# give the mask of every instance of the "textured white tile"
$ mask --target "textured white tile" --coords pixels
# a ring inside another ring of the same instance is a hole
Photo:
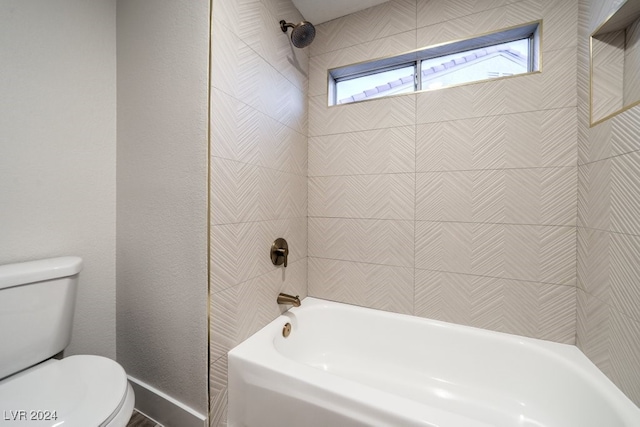
[[[573,344],[575,337],[575,312],[576,300],[574,287],[553,285],[433,271],[416,270],[416,292],[415,311],[416,315],[461,324],[515,334]]]
[[[587,336],[588,320],[586,317],[586,305],[587,295],[584,290],[579,287],[575,290],[577,291],[576,300],[576,346],[586,355],[584,348],[586,345],[585,341]]]
[[[302,16],[294,4],[289,0],[260,0],[272,13],[272,14],[280,19],[284,19],[290,22],[298,22],[303,18]]]
[[[287,307],[278,305],[276,301],[278,293],[283,292],[298,295],[303,299],[306,295],[306,289],[303,285],[307,276],[307,258],[293,262],[289,262],[286,269],[277,269],[230,288],[211,294],[211,315],[210,322],[211,344],[211,360],[217,360],[225,355],[231,349],[249,337],[281,314]]]
[[[580,165],[577,169],[578,182],[577,195],[577,225],[580,227],[586,227],[589,221],[589,187],[590,189],[589,177],[591,173],[591,165]]]
[[[575,225],[576,195],[577,186],[575,168],[559,168],[555,169],[516,169],[475,171],[441,172],[417,174],[416,189],[416,219],[430,221],[487,222],[521,224]]]
[[[545,98],[543,90],[545,84],[543,74],[552,73],[552,68],[545,62],[543,72],[506,79],[505,78],[503,87],[504,93],[505,111],[511,113],[539,110],[543,108]],[[565,105],[549,105],[547,108],[557,108]],[[547,56],[543,54],[543,61],[547,61]]]
[[[307,175],[307,149],[306,136],[286,126],[265,114],[217,89],[212,89],[211,124],[211,152],[213,156],[301,175]]]
[[[611,347],[610,353],[612,372],[610,377],[617,386],[637,405],[640,403],[640,370],[637,369],[640,364],[640,323],[615,310],[611,310],[610,329],[609,343]]]
[[[223,22],[228,27],[236,27],[236,33],[247,45],[276,69],[288,80],[301,90],[305,90],[307,85],[309,49],[303,49],[295,48],[290,41],[290,31],[286,34],[281,31],[279,20],[284,19],[288,22],[298,23],[303,20],[302,15],[293,7],[281,11],[275,4],[269,5],[259,1],[244,1],[240,2],[240,14],[243,18],[236,22]],[[286,2],[279,2],[280,5]]]
[[[573,284],[575,280],[575,256],[576,244],[575,229],[571,227],[489,224],[416,222],[416,268],[540,282],[560,284]]]
[[[591,128],[587,128],[587,136],[585,139],[587,146],[581,149],[581,160],[585,163],[605,159],[611,156],[613,152],[612,131],[612,127],[614,120],[608,120]]]
[[[528,286],[515,282],[515,286],[506,284],[503,290],[505,307],[504,314],[504,324],[505,332],[509,331],[513,333],[519,329],[523,335],[531,336],[535,336],[538,329],[538,324],[540,317],[538,312],[539,310],[538,286]],[[552,285],[545,285],[548,287],[557,288],[560,286]],[[574,307],[575,305],[575,295],[574,297]]]
[[[618,232],[632,234],[640,236],[640,152],[633,152],[633,153],[622,155],[611,159],[611,174],[610,178],[611,192],[611,229]]]
[[[396,34],[416,29],[416,0],[391,0],[391,1],[318,25],[316,38],[310,48],[311,55],[316,56],[326,52],[351,46],[390,36]]]
[[[503,241],[503,258],[501,267],[504,272],[499,276],[512,278],[533,279],[540,281],[543,274],[548,272],[543,270],[544,254],[542,230],[538,227],[522,226],[510,226],[504,228],[501,234]],[[558,253],[554,252],[558,257],[564,257],[573,258],[574,262],[568,266],[566,270],[575,269],[575,242],[573,247],[567,247],[561,246]],[[556,280],[556,283],[566,283],[570,278]],[[482,253],[477,258],[482,259]],[[544,231],[550,231],[552,229],[548,229]],[[571,272],[575,275],[575,271]]]
[[[572,286],[562,286],[546,284],[531,284],[522,286],[522,282],[508,281],[505,285],[505,305],[506,309],[504,332],[531,336],[537,338],[569,344],[575,344],[576,328],[576,320],[575,316],[576,306],[576,288]]]
[[[414,220],[414,207],[415,181],[414,174],[383,174],[381,175],[369,175],[314,177],[309,178],[309,216],[352,218]]]
[[[432,0],[418,0],[417,5],[417,17],[418,27],[426,26],[482,12],[499,7],[519,0],[478,0],[474,1],[462,0],[452,0],[448,1]]]
[[[473,1],[462,1],[458,0],[445,2],[427,1],[418,0],[418,31],[417,36],[418,46],[427,46],[469,38],[503,30],[512,27],[529,23],[534,21],[543,20],[545,33],[545,49],[574,46],[577,33],[577,23],[569,21],[577,19],[577,1],[565,1],[561,2],[550,0],[542,1],[536,0],[514,1],[487,0]],[[564,3],[563,7],[558,3]]]
[[[568,169],[509,169],[504,171],[504,191],[503,206],[498,209],[504,212],[505,223],[535,224],[574,225],[576,204],[575,199],[575,171]],[[573,187],[565,184],[567,172],[574,178]],[[552,209],[548,214],[544,208],[550,205]],[[486,188],[485,191],[497,191],[494,189]],[[552,220],[559,216],[556,222]]]
[[[214,59],[219,60],[223,59],[225,51],[220,49],[224,44],[223,40],[229,41],[229,37],[234,36],[279,71],[284,77],[301,90],[305,90],[307,85],[308,65],[308,49],[297,49],[292,46],[288,36],[281,31],[279,23],[280,18],[292,22],[300,22],[303,18],[290,2],[278,2],[279,4],[267,4],[258,0],[226,1],[215,0],[214,4],[212,29],[213,51]],[[233,45],[226,46],[231,49]]]
[[[509,209],[508,191],[507,174],[511,171],[497,170],[489,170],[487,171],[475,171],[471,173],[472,185],[472,220],[475,222],[483,222],[504,223],[508,222],[507,216]]]
[[[305,176],[296,175],[219,158],[212,158],[211,165],[211,196],[210,200],[212,224],[225,224],[250,221],[258,221],[302,217],[307,215],[307,180]]]
[[[212,18],[225,22],[238,22],[240,19],[239,7],[243,2],[247,4],[254,4],[259,2],[261,0],[243,0],[242,2],[238,1],[222,0],[212,0]],[[232,31],[237,35],[237,27],[232,25]]]
[[[561,109],[545,110],[511,114],[499,117],[476,118],[476,145],[478,150],[483,148],[488,154],[484,156],[477,156],[474,166],[481,169],[501,166],[500,159],[505,167],[513,168],[562,166],[575,166],[576,158],[577,118],[574,108],[563,108]]]
[[[406,314],[413,314],[413,268],[395,267],[311,257],[309,261],[309,295],[320,298]]]
[[[581,290],[578,290],[577,307],[577,345],[594,364],[607,375],[611,375],[610,353],[609,336],[611,307],[599,300],[585,293]]]
[[[611,283],[610,279],[613,266],[611,259],[611,244],[612,234],[606,231],[581,228],[578,228],[578,243],[577,260],[578,284],[581,289],[602,301],[609,303],[611,296]]]
[[[289,251],[289,263],[307,257],[307,217],[288,220],[253,222],[213,226],[211,230],[211,251],[210,260],[211,264],[210,275],[212,293],[218,292],[274,270],[282,269],[273,265],[269,255],[269,251],[274,240],[279,237],[283,237],[288,241]]]
[[[415,121],[415,95],[406,94],[357,103],[328,107],[326,97],[318,96],[309,98],[309,137],[342,133],[413,125]]]
[[[550,164],[567,163],[568,159],[562,156],[563,152],[558,149],[569,147],[575,148],[575,140],[564,141],[568,136],[571,123],[563,122],[558,123],[557,117],[567,118],[566,112],[571,109],[552,110],[552,115],[556,123],[549,123],[547,119],[549,111],[537,111],[513,114],[502,116],[504,133],[499,138],[504,141],[504,164],[510,168],[546,166]],[[572,117],[576,117],[574,109]],[[575,166],[575,158],[571,164]],[[559,126],[562,130],[559,133]],[[487,119],[477,119],[482,121]]]
[[[284,308],[277,305],[275,300],[278,291],[307,295],[307,173],[308,49],[296,49],[291,46],[288,35],[281,32],[278,21],[298,22],[303,18],[289,0],[214,0],[212,5],[211,78],[211,229],[210,233],[211,331],[210,403],[209,426],[226,427],[227,385],[227,368],[226,351],[278,315]],[[287,238],[289,245],[289,266],[285,269],[273,266],[269,256],[270,245],[277,236]]]
[[[588,95],[581,94],[586,91],[589,84],[583,74],[579,71],[577,80],[578,92],[577,108],[578,124],[577,128],[578,140],[577,152],[578,164],[579,165],[589,162],[590,148],[589,138],[591,133],[589,126],[589,106]],[[580,51],[579,53],[579,68],[582,68],[583,64],[580,57]]]
[[[619,311],[639,322],[640,316],[640,236],[636,236],[614,233],[610,235],[609,258],[611,304]]]
[[[456,170],[468,170],[474,168],[473,157],[475,120],[469,120],[447,121],[418,125],[416,129],[416,171],[422,172]]]
[[[576,267],[576,251],[577,239],[574,227],[537,226],[540,249],[540,264],[539,281],[548,283],[567,284],[575,285]]]
[[[425,124],[417,126],[416,147],[416,170],[426,171],[541,167],[564,166],[576,166],[576,156],[577,120],[575,109],[571,108],[536,111],[497,116],[483,117]]]
[[[489,0],[469,1],[459,0],[443,2],[418,0],[418,46],[426,46],[453,41],[502,30],[535,21],[542,20],[544,24],[544,49],[549,50],[575,46],[577,33],[578,2],[561,2],[550,0],[541,1],[537,0],[514,1],[502,0]]]
[[[264,60],[258,55],[232,31],[229,31],[227,26],[220,24],[218,20],[214,20],[212,27],[212,31],[211,54],[212,58],[211,79],[212,87],[220,89],[238,98],[240,93],[238,86],[246,76],[248,72],[252,72],[260,66],[268,66]]]
[[[276,120],[303,134],[307,133],[306,91],[297,87],[281,74],[279,70],[266,61],[249,46],[222,25],[214,26],[212,44],[212,68],[211,73],[212,87],[217,88]],[[212,104],[217,101],[212,98]]]
[[[417,45],[420,47],[426,47],[444,43],[448,43],[478,36],[488,33],[499,31],[510,26],[504,24],[507,19],[507,10],[504,6],[470,15],[457,17],[431,25],[417,28]]]
[[[553,51],[544,52],[542,56],[542,72],[503,80],[506,106],[504,111],[511,113],[535,110],[575,107],[577,103],[576,97],[577,87],[576,69],[577,65],[577,51],[574,46]]]
[[[537,170],[539,179],[540,199],[540,224],[559,225],[576,225],[577,191],[577,167],[570,168],[552,168]],[[527,175],[523,174],[521,178],[528,179]],[[512,189],[514,193],[518,191],[517,187]],[[516,216],[521,215],[517,212]]]
[[[309,176],[348,175],[362,174],[405,173],[415,171],[415,126],[406,126],[368,131],[344,133],[310,138],[308,152]]]
[[[415,95],[417,100],[416,107],[416,123],[430,123],[457,120],[475,117],[473,113],[473,98],[475,94],[474,87],[478,84],[486,84],[487,82],[472,84],[441,89],[440,90],[426,91],[419,92]]]
[[[593,122],[598,121],[623,108],[624,102],[623,96],[624,90],[625,36],[624,31],[615,31],[592,38],[591,73],[591,118]]]
[[[542,162],[540,166],[546,167],[559,166],[575,166],[577,161],[577,149],[576,147],[578,135],[577,129],[578,127],[577,114],[575,108],[569,107],[569,108],[546,110],[540,112],[542,118],[541,123],[541,156]],[[516,163],[513,167],[519,167]],[[507,164],[512,164],[508,160]]]
[[[415,274],[415,315],[453,323],[498,330],[502,327],[503,295],[503,287],[499,280],[495,280],[480,287],[476,285],[477,276],[416,269]]]
[[[473,270],[471,268],[474,230],[473,224],[467,223],[449,223],[416,221],[415,252],[415,262],[416,268],[463,273],[469,273]]]
[[[640,121],[640,106],[636,106],[616,116],[611,121],[611,135],[610,133],[612,155],[622,154],[640,150],[640,139],[637,137],[638,133],[638,128]]]
[[[416,219],[427,221],[450,221],[471,222],[473,214],[473,173],[467,172],[436,172],[432,173],[422,173],[416,174]]]
[[[636,192],[637,182],[636,159],[631,155],[615,156],[637,150],[639,114],[637,106],[593,127],[589,127],[588,118],[589,51],[588,36],[622,1],[586,0],[580,3],[579,28],[579,75],[582,85],[578,94],[581,100],[579,104],[581,117],[579,122],[581,163],[593,162],[579,166],[579,224],[597,229],[579,229],[578,262],[579,285],[585,290],[578,291],[577,330],[578,347],[626,394],[638,405],[640,401],[638,369],[640,351],[638,315],[637,268],[637,236],[616,233],[611,230],[635,233],[637,220]]]
[[[578,219],[581,226],[598,229],[609,230],[611,226],[612,206],[611,200],[612,195],[611,171],[612,167],[610,159],[584,165],[580,166],[578,174],[579,178],[578,195]]]
[[[575,107],[577,103],[576,95],[577,91],[577,79],[576,75],[577,63],[577,47],[569,47],[543,53],[543,58],[542,73],[534,75],[534,77],[539,77],[541,81],[540,90],[542,95],[542,99],[540,109],[550,109],[568,107]]]
[[[578,331],[577,340],[578,346],[596,366],[600,369],[637,405],[640,401],[639,391],[637,386],[640,382],[640,376],[637,368],[640,364],[640,323],[590,295],[579,291],[577,316],[578,320]]]
[[[209,427],[226,427],[227,423],[227,406],[228,398],[227,385],[228,383],[227,378],[228,374],[227,363],[226,355],[216,360],[212,359],[209,371],[209,382],[210,386],[209,399]]]
[[[471,96],[467,102],[471,101],[472,111],[472,116],[477,117],[494,116],[519,110],[510,111],[508,103],[504,103],[509,91],[509,82],[513,83],[517,82],[524,86],[527,85],[527,78],[532,76],[522,75],[522,80],[517,78],[505,79],[489,80],[482,83],[470,84],[468,89]]]
[[[545,0],[542,4],[543,32],[543,47],[546,51],[569,47],[577,45],[578,23],[578,0],[559,1]]]
[[[309,256],[396,266],[413,267],[414,255],[413,245],[414,231],[414,225],[412,221],[321,218],[309,218],[308,224],[309,242]]]
[[[584,283],[585,283],[588,272],[588,267],[584,262],[588,256],[588,252],[586,244],[589,238],[588,229],[578,226],[576,229],[576,286],[584,291],[585,287]]]

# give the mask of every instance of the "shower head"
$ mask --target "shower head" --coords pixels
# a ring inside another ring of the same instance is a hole
[[[306,47],[310,45],[314,39],[316,33],[315,28],[311,23],[307,21],[303,21],[296,25],[289,23],[288,24],[285,20],[281,20],[280,23],[281,30],[286,33],[288,28],[292,28],[291,39],[294,46],[298,48],[302,48]]]

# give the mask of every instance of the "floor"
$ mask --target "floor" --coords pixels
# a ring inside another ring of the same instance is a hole
[[[135,410],[127,426],[128,427],[163,427],[162,425],[158,424],[146,417],[142,414],[136,411]]]

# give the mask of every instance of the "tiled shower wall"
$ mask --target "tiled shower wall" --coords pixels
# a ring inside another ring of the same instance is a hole
[[[546,0],[499,1],[395,0],[318,26],[318,35],[310,48],[309,99],[309,247],[309,295],[567,343],[575,343],[576,281],[577,133],[576,83],[578,2]],[[542,73],[332,107],[327,107],[327,69],[486,33],[542,19]]]
[[[277,305],[276,298],[279,291],[306,296],[307,288],[307,92],[308,50],[294,49],[278,24],[280,18],[298,23],[302,18],[289,0],[214,0],[212,9],[211,110],[210,243],[210,426],[226,426],[226,411],[227,351],[279,315],[282,308]],[[289,261],[286,269],[272,265],[269,255],[271,244],[277,237],[284,237],[289,243]]]
[[[608,0],[580,0],[578,62],[579,159],[578,174],[578,267],[577,346],[639,406],[640,404],[640,175],[640,105],[600,124],[589,128],[589,35],[623,2]]]

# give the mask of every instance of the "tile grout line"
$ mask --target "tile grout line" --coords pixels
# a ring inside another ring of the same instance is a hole
[[[576,285],[569,283],[558,283],[543,281],[532,279],[526,279],[510,277],[504,277],[453,271],[447,270],[439,270],[419,267],[403,266],[392,264],[384,264],[371,262],[346,259],[324,257],[318,256],[310,256],[309,258],[343,263],[358,264],[381,267],[386,267],[395,269],[414,270],[415,272],[424,271],[441,273],[481,278],[511,281],[529,283],[539,285],[559,286],[569,288],[577,288]]]
[[[538,113],[541,112],[551,112],[559,110],[566,110],[575,109],[577,106],[560,106],[562,107],[541,108],[493,114],[475,116],[441,120],[428,122],[418,122],[417,116],[413,125],[417,126],[426,125],[432,125],[469,120],[475,120],[508,116],[513,115]],[[355,133],[369,132],[388,129],[403,128],[413,126],[410,124],[399,124],[387,126],[361,129],[354,129],[341,132],[309,135],[310,139]],[[416,97],[416,116],[417,114],[417,97],[427,92],[412,93],[393,96],[395,97],[408,96],[412,95]],[[384,98],[366,101],[372,103],[379,102],[385,99]],[[342,108],[358,104],[345,104]],[[312,96],[315,97],[324,95]]]

